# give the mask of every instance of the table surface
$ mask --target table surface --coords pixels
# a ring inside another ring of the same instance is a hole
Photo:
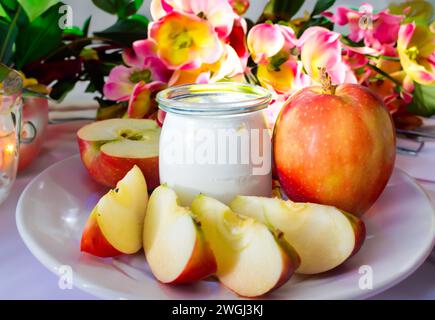
[[[77,153],[78,149],[76,145],[75,134],[77,130],[85,122],[76,122],[49,126],[46,140],[41,154],[30,167],[19,174],[10,196],[0,207],[0,299],[96,299],[91,295],[76,289],[59,289],[59,279],[35,259],[21,239],[18,233],[15,221],[15,210],[18,199],[25,186],[39,173],[54,163]],[[372,299],[435,299],[435,263],[427,260],[415,273],[394,287],[373,297]],[[419,181],[419,182],[435,203],[435,183]]]

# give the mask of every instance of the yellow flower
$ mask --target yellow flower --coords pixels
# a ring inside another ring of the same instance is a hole
[[[310,84],[310,80],[308,76],[302,72],[302,64],[296,60],[288,59],[284,63],[280,64],[273,61],[263,64],[262,63],[258,64],[257,72],[257,76],[262,86],[271,90],[273,90],[280,94],[288,94],[294,91],[307,86]]]
[[[425,85],[430,85],[435,84],[435,35],[431,29],[427,26],[419,25],[417,27],[415,23],[411,23],[400,26],[397,45],[397,49],[399,54],[400,60],[404,70],[409,77],[416,82]]]
[[[150,36],[157,44],[157,54],[166,64],[171,69],[196,69],[204,63],[211,64],[217,61],[221,56],[223,51],[222,44],[213,28],[208,21],[194,15],[181,13],[176,11],[173,11],[156,22],[152,23],[150,29]]]

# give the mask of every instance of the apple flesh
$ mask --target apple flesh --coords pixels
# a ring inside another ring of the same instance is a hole
[[[110,119],[92,123],[83,127],[78,131],[77,136],[82,162],[93,179],[99,183],[110,188],[114,188],[117,182],[122,179],[131,168],[136,165],[140,168],[145,177],[150,191],[159,185],[159,179],[158,156],[160,129],[155,121],[147,119]]]
[[[302,274],[315,274],[331,270],[344,262],[360,248],[365,237],[364,223],[359,219],[330,206],[306,203],[296,203],[275,198],[270,198],[247,196],[237,196],[230,205],[233,211],[243,215],[249,216],[282,231],[286,240],[293,246],[300,256],[302,262],[296,272]]]
[[[282,108],[274,129],[273,149],[276,172],[283,189],[291,200],[299,202],[310,202],[331,205],[358,216],[366,212],[377,199],[386,186],[393,170],[395,158],[395,132],[390,114],[379,97],[369,89],[355,84],[342,84],[326,93],[323,87],[311,87],[303,89],[291,97]]]
[[[289,279],[299,265],[299,257],[293,249],[282,237],[281,233],[277,232],[276,234],[263,224],[251,218],[237,215],[228,207],[219,201],[204,195],[198,195],[192,203],[192,210],[200,222],[206,238],[210,245],[217,262],[217,270],[216,275],[222,284],[239,295],[245,297],[254,297],[261,296],[282,285]]]
[[[166,186],[160,186],[153,191],[149,201],[144,223],[144,232],[143,245],[147,261],[155,277],[162,283],[178,284],[191,282],[202,279],[213,274],[216,270],[216,261],[199,225],[194,220],[193,215],[189,208],[180,206],[178,198],[175,192]]]
[[[140,169],[135,165],[123,179],[119,181],[115,189],[111,190],[101,198],[93,210],[89,218],[82,235],[81,244],[81,250],[99,257],[109,257],[121,254],[134,254],[142,248],[143,230],[143,225],[148,199],[147,187],[145,179]]]

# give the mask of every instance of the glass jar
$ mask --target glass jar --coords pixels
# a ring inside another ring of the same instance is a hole
[[[156,97],[160,107],[166,114],[160,137],[159,166],[160,182],[168,185],[176,191],[183,205],[189,205],[195,196],[200,193],[208,195],[228,204],[237,195],[270,196],[272,187],[271,174],[271,139],[266,120],[262,111],[270,103],[271,94],[263,88],[246,84],[222,82],[224,83],[186,85],[169,88],[160,92]]]

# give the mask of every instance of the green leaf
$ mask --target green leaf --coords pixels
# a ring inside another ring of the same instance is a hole
[[[148,20],[144,16],[140,15],[133,15],[128,19],[122,20],[118,20],[115,24],[108,28],[100,32],[95,33],[96,36],[113,42],[119,44],[123,46],[130,46],[134,41],[147,38],[147,32]]]
[[[15,0],[0,0],[0,2],[4,8],[5,10],[10,11],[16,11],[18,6],[17,1]]]
[[[364,45],[364,40],[358,41],[360,42],[355,42],[348,38],[348,36],[342,36],[341,38],[341,42],[342,42],[348,46],[353,47],[363,47]]]
[[[412,103],[408,107],[408,111],[414,114],[423,116],[427,117],[435,115],[435,85],[426,86],[421,84],[415,83],[415,88],[413,94],[413,99]]]
[[[35,19],[46,11],[51,7],[59,2],[58,0],[17,0],[20,4],[26,13],[29,18],[30,22],[34,21]]]
[[[0,17],[5,17],[3,18],[9,19],[9,17],[5,10],[1,4],[0,2]]]
[[[260,18],[258,22],[264,22],[269,20],[275,23],[279,21],[290,21],[293,16],[297,13],[302,6],[305,0],[270,0],[266,5]]]
[[[18,69],[22,69],[26,64],[42,58],[61,45],[62,35],[62,31],[58,25],[58,21],[60,17],[59,7],[64,4],[60,3],[54,6],[53,6],[19,32],[16,42],[16,65]]]
[[[1,45],[0,52],[0,62],[9,65],[13,54],[13,46],[17,37],[18,33],[18,29],[17,24],[9,23],[1,19],[0,22],[0,41]]]
[[[73,90],[78,80],[77,78],[69,78],[71,79],[67,79],[59,81],[53,86],[50,95],[51,98],[58,101],[59,102],[61,102],[71,90]]]
[[[29,20],[26,13],[16,0],[0,0],[0,4],[2,7],[6,15],[4,18],[6,21],[10,22],[17,16],[15,24],[16,23],[20,29],[22,27],[29,23]]]
[[[316,16],[330,8],[335,2],[335,0],[317,0],[317,1],[311,14],[311,16]]]
[[[121,18],[126,18],[134,14],[136,14],[139,9],[142,5],[143,4],[143,0],[136,0],[132,1],[126,0],[128,1],[122,1],[126,3],[120,7],[118,10],[118,16]]]
[[[320,26],[326,28],[330,30],[333,30],[334,25],[331,21],[326,18],[322,16],[314,18],[312,18],[303,25],[302,28],[299,29],[298,33],[298,37],[300,37],[307,28],[315,26]]]
[[[143,3],[143,0],[91,0],[95,5],[101,9],[111,14],[116,14],[119,18],[124,19],[136,13]]]
[[[79,37],[82,37],[84,35],[82,30],[78,27],[76,26],[72,26],[74,27],[68,27],[63,30],[64,35],[71,35]]]
[[[89,29],[92,18],[92,16],[89,16],[85,21],[82,28],[83,34],[86,38],[87,37],[89,33]]]
[[[117,12],[117,0],[92,0],[93,3],[99,8],[111,14],[116,14]]]

